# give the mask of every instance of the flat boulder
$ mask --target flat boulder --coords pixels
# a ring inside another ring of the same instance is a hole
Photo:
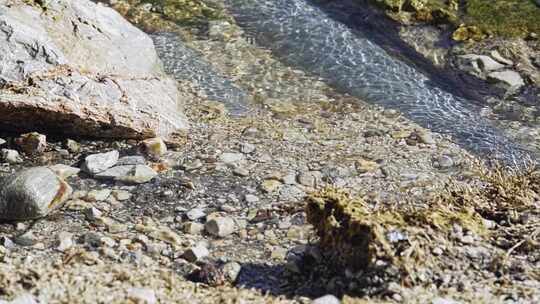
[[[48,0],[45,8],[35,4],[30,5],[21,0],[0,1],[0,61],[2,65],[0,72],[0,128],[18,131],[40,130],[85,136],[123,138],[169,137],[175,132],[187,129],[187,120],[182,111],[183,102],[187,97],[179,95],[175,82],[165,74],[151,39],[141,31],[133,26],[111,8],[85,0],[72,1],[64,0]]]

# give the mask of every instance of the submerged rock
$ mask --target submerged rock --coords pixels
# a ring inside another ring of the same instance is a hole
[[[25,220],[39,218],[45,216],[52,210],[57,208],[68,199],[72,192],[72,188],[55,174],[51,169],[44,167],[36,167],[15,173],[4,178],[0,186],[0,219],[7,220]]]
[[[45,11],[39,6],[26,4],[21,0],[0,3],[0,59],[3,65],[0,75],[0,127],[12,130],[44,130],[66,134],[83,135],[102,137],[143,138],[157,136],[167,137],[178,129],[187,129],[187,121],[180,109],[181,103],[175,81],[165,75],[151,39],[126,21],[114,10],[85,0],[75,1],[59,0],[50,2]]]

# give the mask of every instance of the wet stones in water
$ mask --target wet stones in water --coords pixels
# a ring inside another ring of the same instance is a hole
[[[25,220],[39,218],[45,216],[51,211],[57,208],[68,199],[72,192],[72,188],[51,170],[45,167],[36,167],[15,173],[4,178],[0,186],[0,219],[7,220]]]

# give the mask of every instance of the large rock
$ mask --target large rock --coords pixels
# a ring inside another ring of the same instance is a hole
[[[151,39],[126,21],[112,9],[84,0],[73,1],[63,0],[48,0],[46,10],[37,5],[26,5],[22,0],[0,1],[0,61],[2,65],[0,72],[0,127],[18,130],[46,130],[50,132],[59,131],[72,134],[106,137],[141,138],[160,136],[167,138],[175,131],[187,128],[187,123],[181,109],[182,102],[174,80],[167,77],[162,70]]]
[[[44,167],[35,167],[18,172],[8,176],[3,179],[0,184],[0,220],[27,220],[42,217],[60,206],[68,199],[72,192],[72,188],[55,174],[51,169]]]

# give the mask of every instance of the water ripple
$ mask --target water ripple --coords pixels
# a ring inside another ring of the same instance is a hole
[[[473,152],[509,162],[519,161],[531,156],[521,147],[503,134],[479,114],[482,108],[475,103],[449,93],[434,85],[429,78],[414,68],[386,53],[381,47],[342,24],[330,18],[319,8],[304,0],[224,0],[226,7],[242,27],[261,45],[268,48],[286,63],[300,67],[324,78],[338,89],[382,106],[398,109],[408,117],[423,126],[437,132],[450,135],[457,143]]]
[[[248,95],[229,80],[223,76],[208,62],[203,59],[201,54],[194,50],[186,46],[184,42],[174,33],[156,33],[150,35],[154,42],[158,54],[164,65],[166,71],[178,80],[184,80],[189,81],[206,94],[209,99],[223,103],[232,115],[237,115],[245,113],[248,109]]]

